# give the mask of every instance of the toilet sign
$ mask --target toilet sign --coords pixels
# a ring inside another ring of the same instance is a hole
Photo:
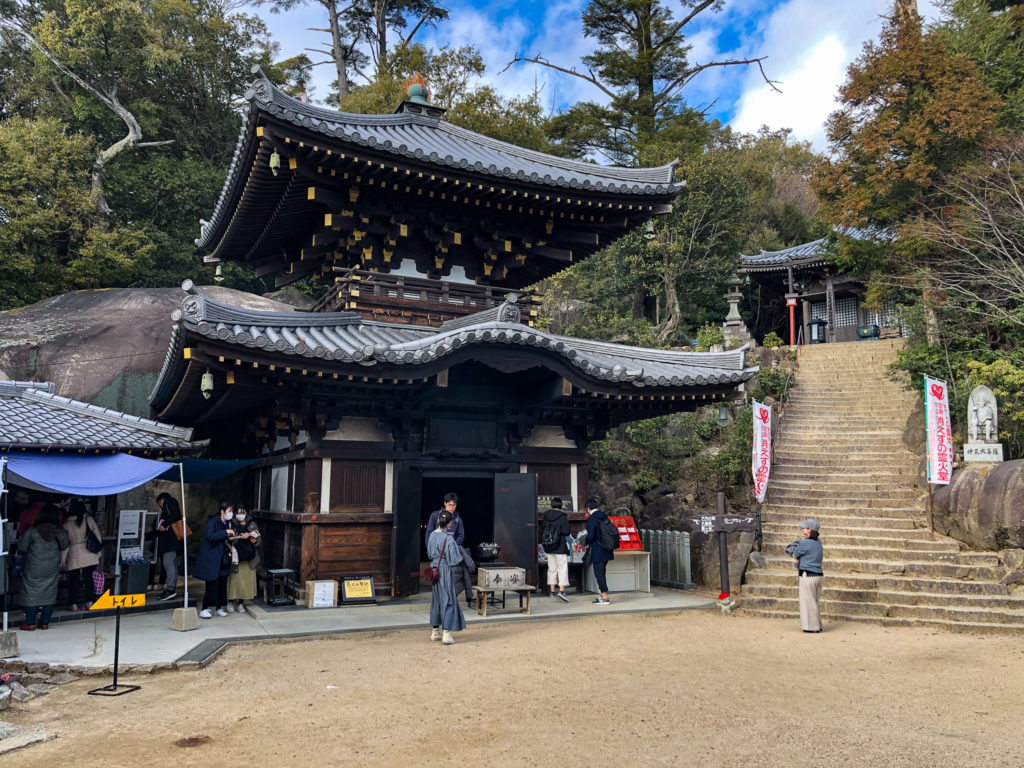
[[[124,608],[141,607],[145,605],[146,599],[146,593],[123,595],[111,595],[109,589],[103,595],[96,599],[88,610],[100,610],[118,608]]]

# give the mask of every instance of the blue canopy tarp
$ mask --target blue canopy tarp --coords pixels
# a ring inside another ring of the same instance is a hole
[[[7,454],[7,480],[25,488],[86,496],[101,496],[115,494],[132,489],[153,479],[168,471],[168,463],[118,453],[90,455],[38,454]],[[178,475],[178,468],[173,466],[174,475]]]
[[[256,459],[248,460],[221,460],[185,458],[178,460],[158,478],[163,480],[178,481],[179,477],[178,463],[184,470],[184,482],[189,484],[211,482],[225,478],[253,463]]]

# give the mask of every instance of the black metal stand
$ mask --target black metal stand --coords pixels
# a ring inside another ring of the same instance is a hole
[[[115,647],[114,660],[113,681],[111,685],[106,686],[88,691],[88,695],[113,696],[119,696],[140,689],[142,686],[134,685],[126,685],[118,686],[119,642],[121,610],[121,606],[117,604],[115,616]]]

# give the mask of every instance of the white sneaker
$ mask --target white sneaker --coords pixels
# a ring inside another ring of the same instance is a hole
[[[243,603],[239,603],[237,607],[237,611],[240,613],[245,613],[247,612],[245,607]]]
[[[233,613],[235,612],[235,608],[234,604],[229,603],[226,607],[227,612],[229,613]]]
[[[217,615],[222,617],[227,615],[227,611],[226,611],[222,608],[218,608],[216,612]]]
[[[206,608],[199,613],[199,617],[203,619],[211,619],[212,615],[210,609]]]

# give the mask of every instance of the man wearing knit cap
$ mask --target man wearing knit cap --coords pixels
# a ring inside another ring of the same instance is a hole
[[[820,599],[823,577],[822,563],[823,559],[823,548],[819,538],[820,524],[812,517],[799,524],[805,537],[787,546],[785,550],[794,559],[799,575],[799,601],[802,630],[807,633],[820,633],[822,629],[820,610]]]

